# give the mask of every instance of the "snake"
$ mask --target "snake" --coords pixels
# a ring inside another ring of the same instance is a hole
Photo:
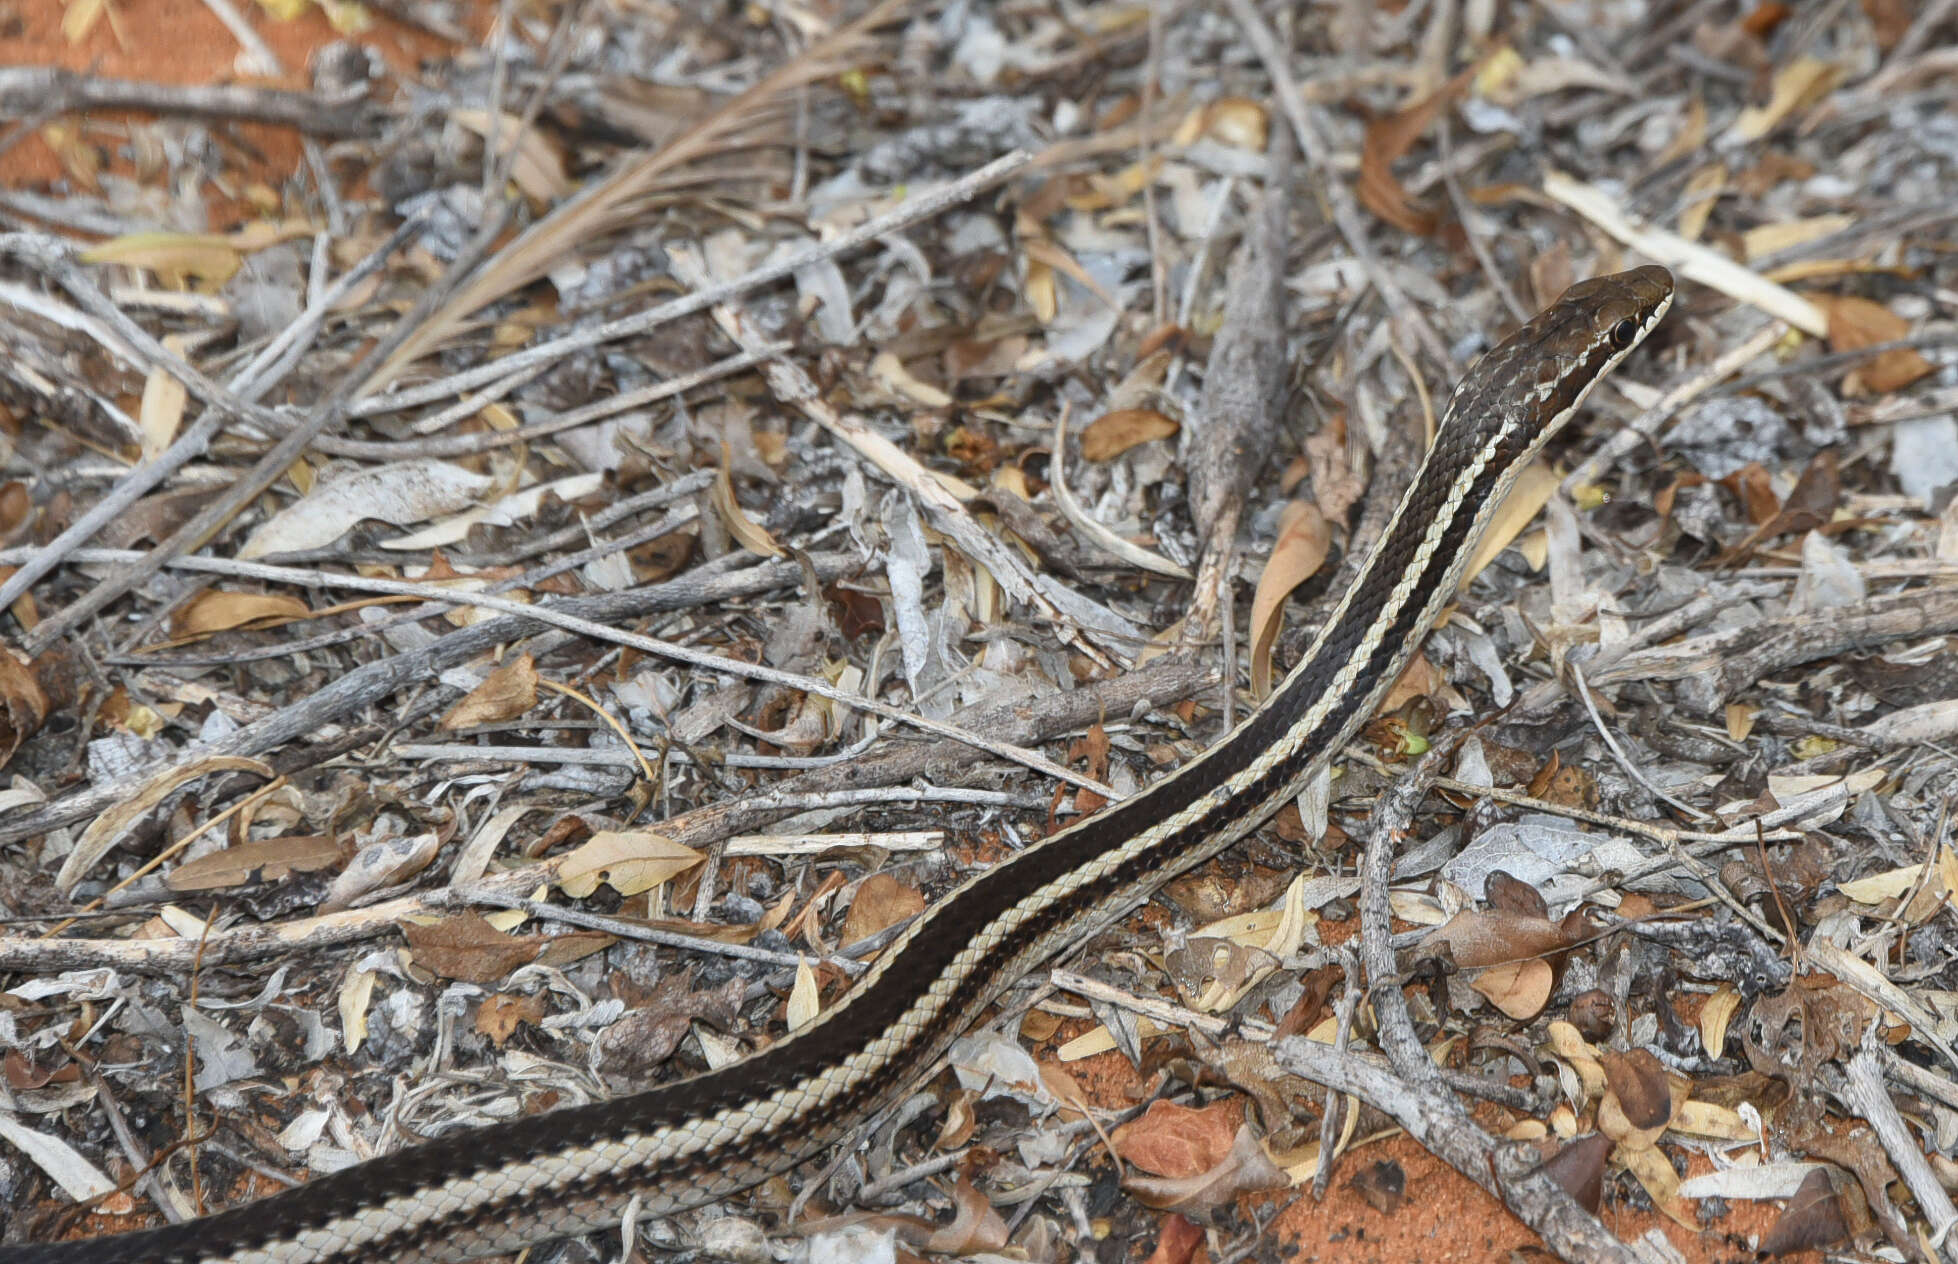
[[[1221,740],[1168,776],[1009,855],[931,905],[884,948],[842,999],[794,1033],[727,1065],[617,1098],[455,1131],[224,1211],[150,1229],[73,1241],[0,1247],[0,1264],[433,1264],[507,1253],[563,1237],[619,1227],[630,1210],[663,1216],[719,1202],[858,1138],[866,1122],[910,1093],[1005,990],[1046,960],[1108,927],[1166,883],[1248,835],[1324,770],[1379,704],[1444,610],[1453,603],[1476,546],[1507,493],[1598,384],[1665,316],[1675,291],[1669,270],[1652,264],[1579,282],[1479,358],[1458,382],[1421,463],[1357,574],[1286,678]]]

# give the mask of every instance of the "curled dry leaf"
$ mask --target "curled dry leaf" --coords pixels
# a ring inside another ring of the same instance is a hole
[[[401,882],[419,872],[433,860],[441,845],[439,835],[432,830],[412,835],[397,835],[378,839],[361,847],[343,871],[335,877],[321,903],[322,911],[331,911],[348,907],[358,898],[385,887]]]
[[[1740,993],[1731,983],[1723,981],[1716,990],[1701,1007],[1698,1023],[1703,1047],[1708,1057],[1717,1059],[1722,1056],[1730,1023],[1739,1006],[1741,999]]]
[[[784,556],[785,552],[768,531],[750,518],[738,503],[731,478],[732,456],[727,444],[723,443],[721,464],[710,492],[710,499],[717,513],[733,538],[749,551],[764,557]]]
[[[1251,674],[1254,694],[1261,698],[1270,692],[1275,644],[1282,625],[1283,605],[1289,593],[1323,566],[1330,544],[1330,529],[1317,507],[1309,502],[1295,501],[1287,505],[1281,518],[1278,537],[1257,585],[1252,612]]]
[[[1613,1148],[1613,1142],[1603,1135],[1594,1133],[1573,1140],[1541,1165],[1538,1170],[1547,1176],[1590,1213],[1597,1214],[1602,1201],[1602,1183],[1607,1161]]]
[[[304,601],[292,595],[209,590],[199,594],[176,611],[171,620],[173,634],[179,637],[201,636],[248,626],[263,627],[309,617],[312,612]]]
[[[1472,66],[1425,99],[1393,113],[1372,120],[1366,127],[1362,145],[1360,174],[1355,188],[1360,201],[1380,219],[1409,233],[1423,237],[1435,231],[1439,222],[1433,211],[1415,204],[1392,172],[1392,164],[1407,153],[1440,112],[1466,87],[1476,70]]]
[[[1148,409],[1122,409],[1106,413],[1092,421],[1081,433],[1079,441],[1082,459],[1099,462],[1110,460],[1131,448],[1148,441],[1169,438],[1179,431],[1178,423],[1159,411]]]
[[[538,693],[538,677],[533,657],[526,652],[515,656],[494,670],[441,718],[440,726],[448,732],[515,719],[536,705]]]
[[[1611,1093],[1627,1121],[1638,1130],[1663,1129],[1672,1117],[1673,1104],[1670,1080],[1656,1056],[1648,1050],[1640,1048],[1624,1053],[1604,1048],[1599,1054]]]
[[[243,560],[322,547],[338,539],[362,519],[376,519],[400,526],[460,510],[491,490],[495,480],[449,463],[432,460],[416,460],[367,469],[319,485],[256,529],[237,554]]]
[[[38,730],[47,717],[51,702],[32,667],[23,663],[4,647],[0,647],[0,767],[9,762],[24,740]]]
[[[1006,1223],[968,1177],[961,1173],[953,1192],[955,1214],[951,1223],[935,1230],[921,1245],[925,1251],[938,1254],[968,1255],[997,1252],[1007,1244],[1008,1232]]]
[[[702,854],[653,831],[599,831],[559,862],[558,885],[568,895],[578,899],[590,896],[602,882],[611,886],[622,895],[630,896],[657,887],[699,862]]]

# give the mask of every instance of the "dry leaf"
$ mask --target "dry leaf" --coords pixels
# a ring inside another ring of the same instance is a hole
[[[534,1027],[540,1027],[545,1016],[545,999],[542,993],[519,995],[499,993],[488,996],[479,1004],[474,1026],[476,1032],[489,1038],[497,1048],[501,1049],[520,1024],[527,1023]]]
[[[116,264],[150,270],[167,286],[186,289],[194,278],[212,290],[230,280],[242,265],[242,256],[232,241],[220,235],[161,232],[139,232],[106,240],[80,253],[81,262],[92,264]]]
[[[1181,1214],[1172,1213],[1162,1220],[1156,1245],[1143,1264],[1191,1264],[1206,1241],[1206,1231]]]
[[[509,721],[523,714],[536,705],[538,693],[538,677],[532,655],[523,652],[495,669],[441,718],[440,727],[452,732],[480,725]]]
[[[1813,293],[1805,296],[1826,314],[1829,338],[1832,349],[1841,353],[1909,337],[1909,323],[1884,306],[1869,299]],[[1933,371],[1933,366],[1914,348],[1898,348],[1883,352],[1854,368],[1844,381],[1845,393],[1887,394],[1901,389]]]
[[[660,834],[644,831],[600,831],[558,862],[558,886],[573,898],[588,898],[602,882],[611,886],[622,895],[634,895],[661,885],[701,861],[701,854]]]
[[[710,493],[711,503],[732,537],[749,551],[764,557],[784,556],[785,552],[768,531],[750,518],[738,503],[731,478],[732,456],[727,444],[723,442],[721,464]]]
[[[1640,1048],[1623,1053],[1608,1049],[1600,1050],[1599,1059],[1605,1070],[1608,1085],[1627,1121],[1635,1128],[1642,1130],[1663,1129],[1672,1117],[1673,1109],[1671,1085],[1663,1067],[1649,1050]]]
[[[1414,204],[1391,170],[1392,163],[1404,156],[1436,117],[1467,85],[1477,69],[1471,66],[1423,101],[1369,122],[1364,134],[1356,192],[1361,202],[1382,220],[1414,235],[1431,235],[1440,222],[1432,210]]]
[[[1810,56],[1802,56],[1776,71],[1773,77],[1770,99],[1765,105],[1742,110],[1727,134],[1728,141],[1750,142],[1758,140],[1770,132],[1792,113],[1812,105],[1826,97],[1845,76],[1847,68]]]
[[[540,937],[516,937],[496,930],[480,914],[465,913],[428,925],[406,922],[401,928],[416,963],[440,976],[481,985],[490,985],[506,977],[511,971],[534,960],[547,940]]]
[[[23,663],[4,647],[0,647],[0,767],[10,762],[23,741],[39,729],[50,709],[50,702],[33,668]]]
[[[1349,436],[1346,413],[1342,410],[1331,415],[1304,443],[1304,452],[1308,465],[1314,501],[1325,519],[1332,523],[1347,523],[1352,508],[1364,496],[1366,483],[1353,468],[1348,452]]]
[[[1460,912],[1423,938],[1422,947],[1431,951],[1446,945],[1455,963],[1466,970],[1533,958],[1568,947],[1582,934],[1557,922],[1493,910],[1487,911],[1469,909]]]
[[[138,411],[138,427],[142,435],[141,456],[143,461],[150,461],[167,448],[174,439],[186,408],[188,397],[187,388],[169,371],[158,364],[147,373]],[[181,356],[186,349],[182,335],[170,334],[161,341],[167,349]]]
[[[1722,1056],[1728,1028],[1741,1000],[1740,993],[1729,983],[1723,982],[1701,1007],[1698,1024],[1703,1046],[1709,1058],[1717,1059]]]
[[[1509,1017],[1522,1021],[1533,1019],[1547,1003],[1554,989],[1555,973],[1548,961],[1531,959],[1497,964],[1481,971],[1470,980],[1470,986]]]
[[[1098,462],[1110,460],[1131,448],[1148,441],[1170,438],[1179,431],[1178,423],[1161,412],[1150,409],[1122,409],[1103,414],[1088,425],[1080,434],[1080,451],[1083,459]]]
[[[1609,1138],[1594,1133],[1572,1141],[1539,1166],[1538,1171],[1547,1176],[1587,1211],[1596,1214],[1601,1206],[1603,1177],[1613,1144]]]
[[[304,601],[292,595],[209,590],[199,594],[176,611],[171,621],[173,635],[180,637],[202,636],[245,627],[267,627],[310,616],[312,612]]]
[[[856,943],[924,911],[926,904],[924,897],[916,890],[888,874],[878,873],[867,878],[859,886],[845,922],[842,943],[846,945]]]
[[[1827,1170],[1818,1168],[1807,1175],[1794,1196],[1761,1241],[1759,1253],[1764,1256],[1775,1256],[1825,1248],[1846,1239],[1850,1235],[1840,1202]]]
[[[1300,500],[1287,504],[1280,522],[1278,537],[1259,580],[1253,601],[1251,667],[1253,693],[1260,699],[1269,693],[1272,681],[1275,643],[1282,624],[1284,601],[1291,591],[1322,567],[1330,546],[1330,532],[1327,522],[1315,505]]]
[[[1680,1179],[1668,1158],[1657,1146],[1634,1148],[1621,1145],[1614,1152],[1614,1158],[1635,1176],[1660,1211],[1689,1231],[1697,1232],[1699,1228],[1691,1208],[1678,1194]]]
[[[1226,1097],[1198,1110],[1160,1099],[1152,1103],[1141,1118],[1116,1128],[1110,1138],[1121,1159],[1152,1175],[1175,1178],[1190,1177],[1209,1171],[1228,1156],[1243,1121],[1243,1109],[1237,1101]]]
[[[1510,545],[1537,516],[1559,485],[1560,478],[1544,461],[1536,460],[1526,467],[1499,507],[1460,581],[1460,590],[1465,592],[1473,579]]]
[[[64,861],[55,879],[58,889],[70,894],[76,884],[157,805],[186,783],[217,772],[245,771],[269,780],[275,775],[271,766],[258,760],[232,756],[211,756],[158,771],[131,795],[94,819]],[[11,657],[0,652],[0,659]]]
[[[951,1223],[934,1230],[921,1246],[924,1251],[937,1254],[967,1255],[997,1252],[1007,1245],[1008,1229],[1004,1220],[967,1176],[961,1172],[953,1191],[955,1214]]]
[[[814,971],[806,959],[798,959],[792,990],[786,1006],[786,1021],[790,1031],[800,1031],[814,1021],[820,1012],[820,994]]]
[[[165,883],[172,891],[187,892],[222,889],[257,882],[278,882],[295,872],[316,872],[334,867],[348,858],[348,847],[327,836],[291,836],[243,842],[178,864],[165,877]]]
[[[415,460],[366,469],[313,487],[310,492],[256,529],[237,554],[243,560],[322,547],[335,541],[363,519],[377,519],[398,526],[456,512],[490,491],[496,481],[453,464],[434,460]]]
[[[1176,1211],[1200,1220],[1207,1219],[1216,1209],[1232,1204],[1244,1193],[1288,1187],[1292,1183],[1286,1171],[1275,1164],[1248,1123],[1239,1125],[1228,1154],[1209,1171],[1185,1177],[1130,1177],[1123,1185],[1141,1202],[1161,1210]]]

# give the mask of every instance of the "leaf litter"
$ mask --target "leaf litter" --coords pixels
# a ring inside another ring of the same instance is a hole
[[[1191,1260],[1521,1247],[1530,1232],[1398,1131],[1418,1094],[1333,1093],[1297,1075],[1286,1041],[1332,1044],[1351,1066],[1409,1074],[1348,959],[1369,812],[1432,742],[1446,776],[1415,818],[1394,890],[1400,993],[1475,1131],[1505,1139],[1640,1258],[1720,1259],[1830,1247],[1915,1260],[1948,1224],[1958,1151],[1949,720],[1958,380],[1949,225],[1950,6],[1489,7],[1322,5],[1275,73],[1253,8],[931,9],[891,2],[700,25],[674,6],[625,25],[577,8],[525,12],[491,46],[451,42],[422,69],[451,104],[412,109],[401,71],[347,43],[302,76],[213,103],[158,76],[113,129],[79,108],[33,122],[13,148],[59,176],[9,183],[0,270],[6,629],[0,879],[10,1143],[35,1237],[61,1231],[61,1209],[129,1183],[87,1118],[134,1105],[158,1154],[214,1117],[227,1146],[197,1160],[316,1173],[345,1156],[271,1079],[364,1096],[443,1050],[473,1078],[418,1098],[412,1127],[475,1123],[600,1091],[623,1092],[755,1050],[829,1011],[868,959],[963,878],[1193,757],[1285,669],[1379,531],[1449,385],[1479,351],[1575,277],[1656,259],[1684,280],[1674,315],[1512,497],[1441,632],[1322,789],[1309,844],[1250,839],[1020,992],[854,1160],[646,1230],[655,1244],[771,1241],[784,1250]],[[1270,429],[1243,447],[1236,562],[1208,570],[1180,457],[1225,321],[1228,262],[1255,246],[1265,197],[1287,198],[1286,322],[1243,343],[1286,366]],[[364,120],[271,181],[241,180],[291,96],[324,105],[348,56]],[[707,651],[718,670],[464,606],[481,590]],[[1005,748],[908,741],[848,694],[978,730]],[[97,61],[138,15],[100,6],[69,23],[81,69]],[[190,1048],[201,1102],[122,1069]],[[1063,791],[1000,759],[1028,746],[1095,783]],[[1230,651],[1184,626],[1221,581]],[[347,577],[420,582],[382,606],[329,591]],[[1302,128],[1308,173],[1282,188],[1270,145]],[[372,1110],[337,1122],[362,1150],[398,1145]],[[97,1204],[120,1228],[146,1221],[139,1185]],[[82,1051],[63,1043],[78,1004],[108,1005]],[[799,1243],[785,1214],[798,1196],[820,1213]],[[947,841],[923,853],[906,839],[924,813]]]

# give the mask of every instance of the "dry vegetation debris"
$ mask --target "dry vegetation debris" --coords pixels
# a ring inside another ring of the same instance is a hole
[[[411,77],[353,40],[319,49],[307,82],[186,87],[42,67],[0,71],[1,148],[42,147],[61,177],[0,192],[5,652],[0,652],[0,1181],[10,1242],[180,1217],[443,1132],[719,1066],[813,1020],[930,899],[1064,822],[1132,792],[1218,738],[1284,668],[1377,534],[1463,366],[1575,278],[1658,260],[1682,281],[1674,314],[1515,495],[1453,613],[1332,778],[1247,842],[1021,989],[952,1049],[946,1070],[829,1166],[640,1231],[646,1245],[744,1256],[1239,1259],[1471,1256],[1528,1240],[1386,1138],[1397,1129],[1495,1195],[1564,1259],[1706,1260],[1841,1247],[1871,1259],[1949,1259],[1958,1158],[1958,864],[1952,828],[1958,599],[1958,136],[1952,3],[1818,3],[976,4],[515,6]],[[277,185],[227,178],[261,125],[303,132],[304,165]],[[390,18],[458,39],[466,16],[404,0]]]

